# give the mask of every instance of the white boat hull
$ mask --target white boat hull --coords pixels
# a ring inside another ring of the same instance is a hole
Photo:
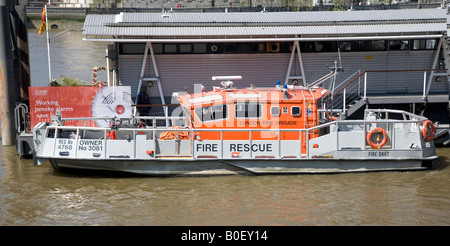
[[[345,121],[335,121],[307,129],[192,129],[144,128],[122,128],[112,129],[108,128],[57,126],[38,125],[34,130],[34,141],[37,145],[34,155],[37,166],[48,159],[55,169],[65,168],[118,171],[158,176],[195,175],[269,174],[336,173],[405,170],[422,170],[432,166],[432,162],[436,159],[434,143],[423,137],[425,119],[402,111],[389,111],[390,114],[399,113],[410,120],[390,120],[374,118],[372,119]],[[372,133],[381,127],[386,129],[380,139],[385,139],[384,144],[373,145]],[[220,139],[197,138],[193,137],[200,132],[209,131],[220,133]],[[241,131],[240,139],[227,139],[222,137],[231,131]],[[176,136],[183,132],[188,138],[163,139],[164,134],[171,132]],[[292,139],[281,139],[286,130]],[[107,138],[111,132],[118,134],[113,139]],[[262,138],[262,132],[269,133],[267,139]],[[318,132],[318,136],[311,135]]]
[[[215,175],[228,175],[293,174],[345,173],[356,172],[389,171],[424,170],[431,167],[427,164],[438,157],[433,155],[432,157],[421,159],[403,159],[399,160],[391,159],[379,159],[375,160],[359,159],[323,159],[277,160],[270,159],[256,160],[219,160],[215,159],[205,160],[181,159],[175,160],[171,159],[159,160],[91,160],[69,159],[51,159],[50,162],[55,169],[65,168],[74,169],[100,170],[125,172],[155,176],[192,176]]]

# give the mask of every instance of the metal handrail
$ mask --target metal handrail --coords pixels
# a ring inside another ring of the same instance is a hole
[[[15,121],[16,131],[19,135],[22,132],[29,133],[29,130],[27,126],[27,117],[29,117],[29,110],[27,105],[23,103],[19,103],[15,108]],[[23,116],[24,118],[21,117]]]
[[[331,99],[342,91],[347,87],[354,83],[357,79],[364,75],[365,76],[364,91],[364,96],[366,96],[367,82],[367,75],[365,74],[372,73],[378,73],[399,72],[430,72],[443,71],[447,71],[447,69],[400,69],[398,70],[365,70],[359,73],[359,74],[346,84],[340,88],[333,94],[329,97],[327,97],[325,101],[320,101],[317,103],[326,103]],[[426,96],[425,93],[425,84],[424,87],[424,96]],[[426,81],[423,82],[426,83]]]
[[[190,131],[189,139],[185,141],[191,141],[191,155],[195,154],[192,149],[193,145],[192,143],[195,139],[195,132],[220,132],[220,141],[223,141],[223,132],[249,132],[248,141],[258,140],[252,138],[252,132],[274,132],[278,133],[278,140],[276,140],[280,149],[281,145],[280,132],[298,132],[299,136],[300,151],[300,155],[304,157],[310,157],[310,148],[309,144],[310,137],[309,133],[316,131],[320,129],[329,127],[333,125],[337,127],[341,124],[363,124],[364,131],[366,131],[367,124],[374,123],[386,123],[392,125],[396,123],[419,123],[424,121],[427,119],[424,117],[400,110],[376,109],[366,109],[365,113],[371,112],[378,113],[385,113],[385,119],[376,119],[374,120],[365,118],[361,120],[332,121],[324,124],[306,129],[250,129],[246,128],[238,129],[225,129],[221,128],[215,129],[204,129],[182,128],[157,128],[159,129],[151,128],[127,128],[126,130],[132,131],[134,136],[141,132],[153,132],[153,141],[156,141],[156,131],[160,132],[165,131],[175,131],[175,138],[172,140],[181,140],[177,137],[179,131]],[[92,127],[68,126],[57,126],[49,125],[47,129],[58,129],[62,130],[73,129],[77,129],[77,140],[78,138],[78,131],[85,129],[92,129]],[[395,119],[389,119],[389,113],[402,114],[403,116],[403,120]],[[102,130],[106,132],[111,129],[107,128],[97,128],[97,130]],[[250,149],[250,157],[253,157],[253,151]],[[278,153],[278,158],[282,158],[281,152]],[[306,152],[302,153],[303,145],[305,148]],[[421,125],[417,124],[417,128]],[[54,138],[57,138],[56,133]],[[391,141],[395,141],[393,138]],[[177,151],[178,148],[174,149]]]

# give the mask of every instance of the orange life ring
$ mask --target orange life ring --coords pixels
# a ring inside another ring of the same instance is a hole
[[[376,149],[380,149],[387,143],[388,137],[386,131],[382,128],[378,127],[374,129],[372,129],[367,135],[367,139],[366,137],[367,142],[372,148]],[[381,142],[379,142],[379,137],[376,142],[372,141],[372,135],[375,133],[381,133],[383,136],[383,138]]]
[[[427,120],[423,123],[422,128],[422,135],[425,141],[429,142],[433,140],[435,136],[436,132],[435,127],[432,121],[428,120]]]

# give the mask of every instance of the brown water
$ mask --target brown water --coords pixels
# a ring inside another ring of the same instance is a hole
[[[14,147],[0,146],[0,225],[155,225],[159,226],[172,225],[231,225],[236,226],[261,225],[450,225],[450,152],[448,148],[437,149],[440,157],[434,170],[407,172],[388,172],[318,175],[228,176],[175,178],[158,178],[138,176],[85,172],[58,172],[53,170],[48,162],[41,166],[33,166],[33,161],[17,158]]]
[[[14,146],[0,146],[0,225],[186,225],[393,225],[450,225],[450,148],[441,148],[436,151],[441,156],[433,170],[410,172],[387,172],[322,175],[225,176],[217,177],[158,178],[129,175],[110,175],[88,172],[55,172],[48,162],[41,166],[33,166],[32,160],[21,159],[16,155]],[[82,42],[80,32],[65,32],[51,30],[52,73],[56,79],[61,75],[74,77],[87,81],[92,80],[92,66],[105,66],[105,45],[101,43]],[[45,37],[29,32],[32,86],[44,86],[48,85],[47,55]],[[99,74],[100,81],[104,75]]]

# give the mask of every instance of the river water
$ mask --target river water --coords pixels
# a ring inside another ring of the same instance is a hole
[[[405,225],[409,226],[450,225],[450,148],[438,148],[437,152],[440,157],[432,170],[408,172],[385,172],[321,175],[226,176],[173,178],[160,178],[87,172],[55,172],[48,162],[35,167],[32,160],[17,158],[14,146],[0,146],[0,225],[138,225],[161,226],[261,226],[366,225]],[[52,39],[52,73],[75,77],[88,82],[91,78],[92,66],[104,66],[105,44],[82,42],[80,32],[70,32]],[[45,86],[48,80],[45,39],[30,32],[32,86]]]
[[[58,79],[62,77],[72,77],[91,84],[93,75],[92,68],[98,66],[106,67],[106,43],[100,42],[92,42],[82,41],[82,36],[81,31],[55,30],[49,30],[50,48],[50,55],[52,79]],[[47,86],[49,81],[48,60],[46,37],[45,33],[39,36],[37,30],[30,29],[28,33],[29,43],[31,83],[32,86]],[[106,71],[98,71],[98,81],[106,81]]]

